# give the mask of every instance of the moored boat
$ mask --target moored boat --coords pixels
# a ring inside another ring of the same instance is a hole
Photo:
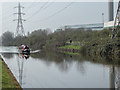
[[[26,45],[21,44],[19,47],[19,48],[20,53],[24,53],[22,54],[26,53],[29,54],[30,52],[30,48]]]

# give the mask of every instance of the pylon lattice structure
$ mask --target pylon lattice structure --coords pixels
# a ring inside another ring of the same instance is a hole
[[[115,18],[114,27],[112,31],[112,38],[115,38],[118,34],[120,30],[120,0],[119,0],[118,5],[117,13]]]
[[[26,20],[22,19],[22,15],[25,15],[25,13],[22,13],[21,10],[23,8],[25,8],[21,6],[20,3],[19,3],[17,7],[14,8],[18,8],[18,12],[13,14],[17,14],[18,16],[18,18],[13,21],[17,21],[17,26],[15,36],[25,36],[24,28],[23,25],[23,21],[24,21]]]

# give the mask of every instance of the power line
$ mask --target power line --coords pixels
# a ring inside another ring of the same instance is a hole
[[[72,2],[66,6],[53,14],[43,19],[39,20],[40,21],[44,21],[50,19],[54,16],[60,13],[72,5],[74,2]]]
[[[39,20],[40,21],[44,21],[50,19],[54,16],[60,13],[72,5],[74,2],[69,3],[67,6],[66,6],[63,8],[59,10],[53,14],[43,19]],[[51,5],[49,3],[47,6],[45,5],[49,2],[46,2],[46,4],[44,2],[44,6],[43,4],[41,8],[44,9],[42,8],[46,8]],[[33,4],[29,5],[32,6],[32,5]],[[35,12],[38,13],[40,12]],[[41,10],[40,8],[39,10]],[[33,16],[34,16],[34,15],[33,14]],[[32,23],[33,23],[33,22],[32,21]]]
[[[38,14],[36,13],[39,13],[40,11],[41,10],[47,5],[49,0],[47,2],[42,5],[39,9],[40,10],[38,10],[33,14],[29,17],[26,19],[28,19]]]
[[[30,6],[29,6],[27,10],[31,8],[35,2],[35,0],[34,0]]]
[[[23,25],[23,21],[24,21],[26,20],[22,19],[22,15],[24,15],[26,14],[21,12],[21,8],[25,8],[21,6],[20,3],[19,3],[17,7],[14,8],[18,8],[18,12],[14,14],[18,14],[18,19],[16,19],[17,21],[16,36],[20,35],[21,37],[21,35],[24,36],[25,36],[24,28]],[[15,21],[15,20],[14,19],[14,21]]]
[[[30,2],[32,3],[28,6],[30,7],[27,7],[26,11],[28,12],[32,7],[34,4],[36,0],[32,1],[34,2]]]
[[[9,26],[13,23],[10,22],[13,20],[7,20],[13,16],[13,14],[11,14],[9,15],[5,17],[3,17],[7,19],[4,19],[3,23],[4,23],[8,26],[7,27],[6,26],[2,28],[10,28],[8,27],[9,24]],[[27,11],[30,10],[30,6],[32,9],[32,7],[35,2],[35,0],[31,3],[33,4],[30,4],[28,9],[27,10]],[[47,3],[45,4],[40,8],[44,8],[44,6],[49,2],[45,2]],[[6,10],[9,11],[11,10]],[[17,8],[16,6],[15,8]],[[48,1],[49,1],[50,0],[48,0]],[[50,6],[50,5],[49,4],[49,6]],[[17,14],[17,13],[16,12],[16,14]],[[8,24],[6,24],[6,23],[7,23]]]
[[[43,7],[44,11],[46,9],[53,4],[54,0],[53,0],[49,3],[51,4],[48,4],[44,9]]]

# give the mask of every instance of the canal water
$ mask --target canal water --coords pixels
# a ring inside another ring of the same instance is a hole
[[[15,52],[19,52],[18,51],[17,47],[0,47],[0,52],[5,52],[1,54],[9,68],[10,68],[17,80],[23,88],[109,88],[120,87],[120,69],[119,65],[106,64],[104,63],[91,62],[91,60],[84,59],[82,56],[78,55],[67,55],[63,53],[58,53],[47,51],[41,51],[38,53],[33,54],[29,55],[15,54]]]

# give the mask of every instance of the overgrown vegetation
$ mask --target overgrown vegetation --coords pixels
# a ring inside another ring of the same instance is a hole
[[[12,89],[16,88],[21,88],[15,84],[17,84],[15,80],[13,79],[12,78],[8,72],[7,68],[6,67],[0,58],[0,62],[2,66],[2,87],[3,89],[8,88],[14,88]],[[20,89],[20,90],[21,90],[22,89]]]
[[[80,49],[82,47],[79,45],[64,45],[66,46],[61,46],[60,48],[73,49]]]
[[[120,53],[119,48],[120,50],[119,36],[119,34],[117,38],[113,39],[111,39],[112,30],[97,30],[91,31],[93,30],[74,29],[68,29],[57,31],[53,33],[48,34],[48,30],[40,30],[42,29],[34,31],[32,33],[27,36],[24,37],[18,36],[14,38],[12,33],[10,32],[5,32],[2,36],[2,41],[3,45],[17,45],[17,46],[21,44],[25,44],[29,45],[32,49],[43,49],[56,50],[56,48],[61,47],[59,48],[63,48],[80,49],[81,48],[81,51],[81,52],[88,53],[92,55],[110,55],[114,53],[114,56],[119,54]],[[70,40],[72,40],[72,44],[70,46],[69,41]],[[81,46],[82,46],[83,46],[82,49]]]
[[[29,45],[32,49],[40,49],[44,48],[54,50],[56,50],[57,47],[64,46],[69,43],[70,38],[73,42],[73,43],[80,44],[78,43],[85,44],[86,44],[91,41],[97,39],[95,40],[99,40],[104,37],[104,38],[109,37],[109,36],[111,32],[110,30],[94,31],[90,30],[76,29],[68,29],[57,31],[53,32],[55,33],[50,33],[49,35],[48,30],[44,30],[38,29],[40,30],[33,31],[32,33],[25,37],[17,36],[18,37],[13,37],[13,34],[10,32],[5,32],[2,36],[2,41],[3,45],[18,45],[22,44],[20,43]]]
[[[30,34],[24,37],[19,36],[15,37],[12,36],[14,35],[10,32],[5,32],[2,36],[2,41],[3,45],[17,45],[17,46],[21,44],[25,44],[29,45],[31,49],[35,50],[36,49],[56,50],[61,50],[56,48],[61,48],[62,50],[71,49],[79,50],[79,51],[88,55],[95,56],[104,56],[113,58],[119,58],[120,54],[120,36],[119,31],[117,37],[113,39],[111,39],[112,31],[111,29],[107,30],[93,30],[75,29],[68,29],[56,31],[53,33],[47,33],[50,31],[46,30],[43,30],[39,29],[34,31]],[[70,40],[72,40],[72,43],[70,43]]]
[[[46,31],[48,30],[43,30],[39,29],[41,30],[36,30],[29,35],[22,37],[24,36],[21,36],[13,37],[13,33],[9,32],[9,31],[4,33],[2,36],[2,43],[4,46],[8,46],[12,45],[19,46],[21,44],[29,45],[32,49],[42,49],[43,47],[44,46],[45,46],[46,41],[48,32]],[[12,38],[11,40],[9,39]]]

